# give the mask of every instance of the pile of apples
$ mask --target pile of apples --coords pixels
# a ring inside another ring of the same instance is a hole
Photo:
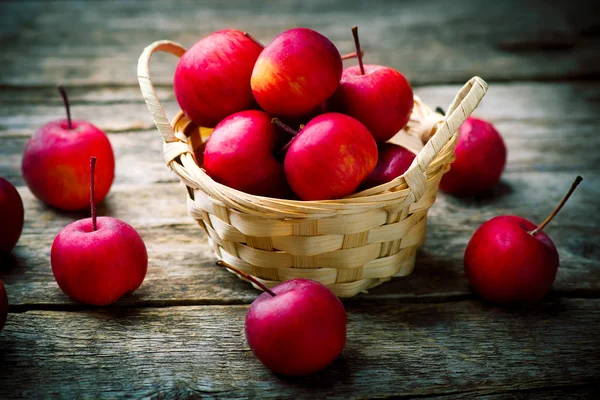
[[[389,67],[363,64],[357,27],[353,31],[359,65],[343,69],[342,57],[332,42],[318,32],[305,28],[293,28],[282,33],[265,47],[249,34],[236,30],[222,30],[209,35],[192,46],[181,58],[176,68],[174,79],[175,96],[183,112],[198,126],[214,128],[203,153],[195,155],[209,176],[219,183],[255,195],[306,200],[325,200],[346,197],[357,190],[382,184],[401,175],[411,164],[415,154],[399,146],[385,143],[408,123],[414,105],[412,88],[401,73]]]

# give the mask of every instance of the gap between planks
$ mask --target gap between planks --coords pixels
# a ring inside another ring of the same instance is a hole
[[[228,307],[249,306],[254,300],[253,298],[243,299],[188,299],[164,300],[120,301],[107,306],[98,307],[80,303],[37,303],[15,304],[9,305],[9,313],[17,314],[35,311],[64,312],[77,312],[96,311],[110,309],[153,309],[207,306],[208,307]],[[473,301],[491,305],[474,292],[436,293],[416,295],[394,293],[377,295],[365,295],[361,297],[342,299],[345,306],[352,306],[376,304],[381,305],[406,304],[434,304],[468,302]],[[600,299],[600,290],[552,290],[539,302],[555,301],[561,299],[595,300]],[[256,291],[256,298],[263,293]]]

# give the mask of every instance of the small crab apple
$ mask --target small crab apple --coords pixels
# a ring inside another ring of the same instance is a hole
[[[102,201],[108,193],[113,182],[115,165],[114,154],[108,138],[105,133],[87,121],[79,120],[71,120],[70,108],[66,93],[63,87],[59,85],[59,90],[63,98],[67,113],[67,119],[52,121],[42,126],[26,144],[22,161],[22,171],[25,182],[33,194],[42,201],[54,207],[64,210],[82,210],[89,204],[89,162],[91,156],[98,157],[96,190],[97,202]]]
[[[506,147],[502,138],[492,124],[484,120],[469,116],[459,129],[459,136],[455,151],[456,158],[448,172],[441,178],[440,187],[445,192],[458,196],[466,196],[473,195],[488,189],[498,183],[505,166],[507,155]]]
[[[94,172],[96,159],[92,157],[90,168],[90,189],[91,217],[73,222],[65,227],[56,237],[51,247],[51,265],[54,276],[62,291],[76,301],[93,305],[107,305],[114,302],[127,293],[135,291],[142,283],[147,272],[148,256],[144,242],[135,229],[128,224],[118,219],[109,217],[97,217],[94,196]]]
[[[481,296],[491,302],[499,304],[530,302],[537,301],[549,291],[555,279],[559,265],[559,257],[556,247],[548,235],[542,230],[560,210],[582,179],[578,176],[568,193],[557,207],[543,223],[538,226],[520,216],[498,216],[489,220],[479,227],[470,240],[466,249],[464,259],[464,270],[470,284]]]
[[[235,272],[259,286],[264,291],[251,305],[245,318],[245,333],[249,346],[260,361],[275,373],[291,376],[299,376],[312,374],[328,366],[342,353],[346,340],[346,314],[343,304],[330,289],[318,282],[306,279],[295,279],[287,281],[269,289],[256,279],[240,270],[220,261],[218,264]]]
[[[359,65],[344,69],[339,86],[335,93],[327,103],[327,111],[337,111],[348,115],[363,123],[379,144],[385,142],[396,134],[408,123],[414,104],[413,91],[405,77],[398,71],[392,68],[376,65],[363,65],[362,54],[358,37],[358,29],[355,25],[352,29],[356,46]]]
[[[14,248],[20,237],[24,223],[24,211],[22,199],[14,186],[6,179],[0,177],[0,220],[2,223],[0,230],[0,253],[9,253]]]

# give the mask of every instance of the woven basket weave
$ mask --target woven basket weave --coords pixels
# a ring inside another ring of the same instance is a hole
[[[459,92],[449,107],[446,117],[434,112],[416,96],[410,123],[390,141],[412,150],[417,156],[405,174],[387,183],[338,200],[318,201],[302,201],[275,199],[247,194],[215,182],[196,163],[193,154],[195,148],[203,146],[209,130],[196,126],[181,112],[169,123],[150,79],[149,64],[152,53],[162,51],[181,57],[186,50],[178,44],[168,41],[158,41],[147,47],[140,56],[138,64],[138,79],[144,99],[164,140],[164,156],[167,164],[188,188],[188,211],[208,235],[209,243],[217,258],[253,276],[269,287],[293,278],[308,278],[322,282],[341,297],[350,297],[395,277],[409,275],[414,268],[416,249],[424,243],[428,208],[434,203],[440,179],[453,161],[458,128],[477,106],[487,90],[487,84],[479,77],[472,78]]]

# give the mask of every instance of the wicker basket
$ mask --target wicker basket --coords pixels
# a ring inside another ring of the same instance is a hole
[[[406,173],[390,182],[338,200],[320,201],[283,200],[252,195],[227,187],[212,180],[195,162],[192,149],[203,145],[209,130],[195,126],[181,111],[170,124],[158,99],[149,75],[149,60],[154,52],[164,51],[180,57],[187,50],[178,44],[168,41],[158,41],[147,47],[140,56],[138,64],[138,78],[144,99],[164,140],[164,156],[167,164],[188,188],[188,211],[208,235],[209,243],[217,258],[255,277],[269,287],[293,278],[308,278],[322,282],[341,297],[350,297],[395,277],[409,275],[414,268],[416,249],[424,243],[428,208],[435,202],[439,181],[453,160],[458,128],[477,106],[487,90],[487,83],[475,76],[461,89],[448,109],[447,117],[435,113],[416,96],[410,123],[390,141],[408,148],[418,155]]]

